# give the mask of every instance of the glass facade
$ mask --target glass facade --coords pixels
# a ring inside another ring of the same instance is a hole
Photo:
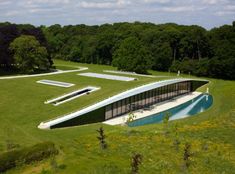
[[[168,85],[144,92],[124,99],[113,103],[106,106],[105,109],[105,120],[120,116],[139,109],[143,109],[150,106],[155,104],[161,102],[168,100],[181,95],[186,94],[192,91],[192,85],[190,81],[185,81],[187,82],[182,82]]]

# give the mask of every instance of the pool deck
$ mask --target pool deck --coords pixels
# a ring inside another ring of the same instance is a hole
[[[146,117],[169,109],[180,105],[199,96],[199,95],[203,93],[200,92],[192,92],[192,93],[169,100],[155,105],[153,105],[153,109],[149,110],[143,110],[143,109],[133,112],[136,117],[134,120]],[[112,125],[116,125],[125,124],[125,123],[129,116],[128,114],[115,118],[102,122],[105,124]]]

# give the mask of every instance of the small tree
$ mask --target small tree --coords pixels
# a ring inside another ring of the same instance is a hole
[[[184,147],[184,153],[183,158],[185,167],[188,168],[190,165],[191,161],[190,160],[191,155],[192,157],[191,148],[191,144],[190,143],[186,143]]]
[[[139,166],[142,162],[143,158],[141,154],[137,153],[138,154],[133,154],[131,164],[131,174],[138,174],[139,170]]]
[[[163,121],[165,132],[166,133],[168,133],[168,126],[169,120],[171,113],[170,112],[166,112],[164,116]]]
[[[176,151],[180,150],[179,149],[180,142],[178,134],[178,126],[179,125],[175,124],[173,129],[173,133],[175,134],[173,142],[173,146],[174,146]]]
[[[107,145],[105,141],[106,136],[104,134],[104,130],[101,126],[97,131],[99,134],[99,136],[97,138],[100,142],[101,149],[106,149],[107,147]]]
[[[55,157],[51,157],[53,158],[51,159],[50,164],[52,171],[56,172],[58,168],[58,165],[56,160]]]

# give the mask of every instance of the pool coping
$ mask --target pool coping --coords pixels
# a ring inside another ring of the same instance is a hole
[[[158,114],[159,113],[167,110],[178,106],[191,100],[197,97],[203,93],[201,92],[192,92],[192,93],[177,97],[173,99],[162,102],[155,105],[153,105],[153,109],[149,110],[145,110],[141,109],[134,112],[133,113],[135,116],[136,117],[132,120],[136,120],[150,116],[154,114]],[[105,124],[112,125],[122,125],[126,124],[126,122],[129,116],[129,114],[125,114],[125,115],[102,122]]]

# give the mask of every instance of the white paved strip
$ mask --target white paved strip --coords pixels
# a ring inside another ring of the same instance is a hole
[[[55,72],[47,73],[36,74],[28,75],[22,75],[12,76],[8,76],[0,77],[0,80],[11,79],[23,78],[36,77],[44,76],[53,75],[66,73],[77,72],[88,70],[88,68],[86,67],[77,67],[80,69],[70,70],[60,70]]]
[[[122,76],[110,75],[106,74],[90,73],[81,73],[77,75],[84,76],[98,78],[113,80],[124,81],[132,81],[137,79],[135,78]]]
[[[136,117],[134,120],[142,118],[156,114],[170,109],[180,105],[197,97],[202,94],[200,93],[202,92],[194,92],[187,95],[181,96],[180,96],[172,100],[170,100],[157,104],[153,106],[154,108],[150,110],[143,110],[143,109],[133,112]],[[116,125],[125,124],[125,123],[129,116],[127,113],[126,115],[125,115],[108,120],[103,122],[104,123],[110,125]]]
[[[37,82],[37,83],[49,85],[62,87],[66,87],[67,88],[75,85],[75,84],[63,82],[50,80],[40,80],[38,81]]]
[[[133,72],[121,71],[107,70],[102,71],[104,72],[118,74],[122,74],[131,75],[138,76],[147,77],[156,78],[160,78],[171,77],[169,76],[158,76],[150,75],[140,74]]]
[[[43,103],[47,104],[54,103],[54,104],[52,105],[57,106],[66,102],[70,101],[74,99],[82,96],[88,94],[86,93],[90,93],[98,90],[101,88],[89,86],[88,87],[78,90],[72,92],[56,98],[49,100]],[[82,93],[78,95],[75,95],[75,94],[83,91],[85,90],[88,89],[89,91]],[[62,99],[65,99],[66,100],[63,100],[64,101],[56,102]],[[68,98],[66,99],[65,98]]]

